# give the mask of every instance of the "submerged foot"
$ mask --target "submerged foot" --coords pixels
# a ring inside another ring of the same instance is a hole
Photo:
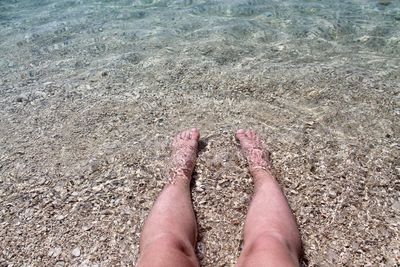
[[[175,137],[172,144],[172,151],[170,172],[170,182],[174,183],[177,178],[181,178],[186,179],[190,181],[195,164],[197,156],[197,151],[199,136],[199,130],[195,128],[183,131],[176,136]]]
[[[249,164],[250,171],[253,175],[260,170],[270,172],[272,167],[271,160],[270,160],[268,151],[264,152],[261,139],[260,139],[259,135],[252,130],[245,130],[241,129],[236,132],[236,138],[240,141],[241,149]]]

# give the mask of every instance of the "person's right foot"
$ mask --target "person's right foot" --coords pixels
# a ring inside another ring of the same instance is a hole
[[[245,130],[241,129],[236,132],[236,138],[240,141],[241,149],[244,155],[247,159],[249,164],[250,172],[253,174],[260,170],[264,170],[270,172],[272,167],[271,160],[270,161],[268,150],[267,153],[264,152],[262,142],[258,134],[251,130]]]
[[[170,176],[169,178],[171,183],[174,183],[175,179],[179,177],[190,181],[192,176],[193,169],[194,169],[197,156],[197,151],[199,136],[200,136],[198,128],[193,128],[193,129],[180,132],[174,139],[172,146],[172,153],[170,165]]]

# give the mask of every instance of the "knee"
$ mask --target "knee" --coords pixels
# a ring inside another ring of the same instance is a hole
[[[156,237],[141,246],[141,252],[148,251],[174,251],[183,254],[184,256],[191,257],[195,256],[194,249],[192,245],[189,241],[185,241],[173,234],[167,233]]]
[[[266,232],[259,235],[255,238],[247,243],[245,243],[242,254],[239,259],[238,266],[299,266],[299,261],[300,255],[295,245],[291,244],[285,237],[277,233],[272,232]]]
[[[137,266],[143,267],[156,266],[172,266],[177,267],[198,266],[197,260],[193,246],[190,242],[186,242],[172,234],[162,234],[145,243],[140,245],[140,254],[138,259]]]
[[[245,254],[272,253],[281,252],[289,254],[298,257],[300,253],[301,248],[299,242],[294,242],[288,239],[284,236],[278,233],[266,232],[261,234],[256,238],[246,247],[246,243],[244,249]]]

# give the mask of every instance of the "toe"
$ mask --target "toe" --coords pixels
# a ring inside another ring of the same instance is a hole
[[[190,135],[191,139],[198,141],[196,140],[199,140],[200,134],[199,135],[199,130],[196,128],[192,128],[190,131],[191,137]]]
[[[245,135],[247,139],[253,139],[253,137],[252,130],[246,130]]]
[[[254,130],[250,130],[249,133],[249,138],[253,140],[255,140],[255,139],[257,135]]]
[[[242,141],[246,136],[246,134],[244,130],[243,129],[239,129],[236,133],[236,138],[240,141]]]
[[[181,139],[186,140],[188,140],[190,137],[190,132],[186,130],[184,131],[182,131],[181,134]]]
[[[238,129],[236,133],[237,135],[241,135],[245,134],[245,130],[243,129]]]

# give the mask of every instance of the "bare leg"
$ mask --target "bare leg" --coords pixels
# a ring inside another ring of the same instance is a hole
[[[197,232],[197,228],[190,195],[190,182],[197,155],[197,148],[199,136],[199,132],[196,128],[191,130],[184,131],[176,136],[172,145],[173,152],[171,160],[172,164],[170,176],[171,182],[165,186],[155,203],[144,225],[141,236],[140,243],[140,254],[138,265],[142,267],[155,266],[198,266],[198,262],[195,253],[194,247],[196,240]]]
[[[240,142],[242,150],[249,163],[250,171],[254,179],[255,193],[251,202],[245,223],[244,236],[244,247],[238,262],[237,266],[299,266],[299,261],[301,250],[301,240],[294,217],[289,207],[287,200],[274,176],[270,173],[271,165],[269,157],[262,149],[262,143],[258,135],[253,131],[249,131],[239,130],[236,135]]]

